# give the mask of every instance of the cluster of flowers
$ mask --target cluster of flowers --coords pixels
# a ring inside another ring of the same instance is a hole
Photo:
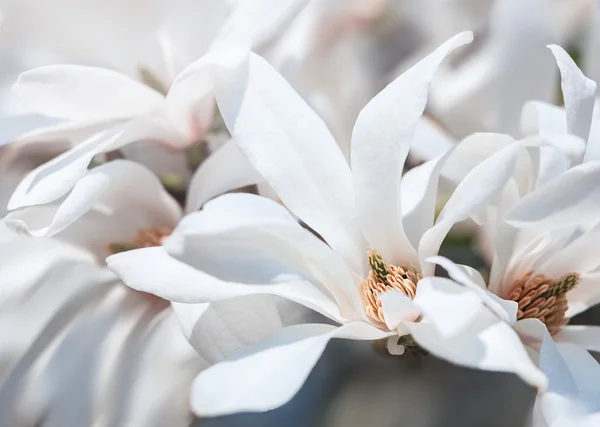
[[[594,112],[596,85],[558,44],[570,43],[585,21],[590,34],[579,44],[591,76],[595,73],[594,4],[573,1],[568,8],[554,0],[498,0],[483,8],[457,1],[397,2],[393,1],[241,0],[228,2],[183,2],[157,34],[163,61],[152,61],[144,43],[154,39],[141,31],[130,47],[120,35],[112,47],[135,66],[106,68],[78,65],[46,65],[22,73],[3,101],[18,99],[25,113],[5,115],[0,152],[0,335],[0,425],[117,425],[140,426],[189,425],[192,412],[201,417],[277,408],[297,393],[331,339],[378,341],[395,358],[413,350],[476,369],[514,373],[537,390],[532,423],[537,426],[600,426],[600,366],[589,351],[600,351],[600,327],[568,325],[569,318],[600,302],[600,131]],[[458,227],[469,227],[491,267],[489,275],[437,255],[444,241]],[[84,47],[80,62],[103,62]],[[553,106],[559,78],[564,107]],[[14,36],[10,42],[21,50],[30,39]],[[322,323],[306,322],[309,311],[319,313]],[[12,32],[10,8],[2,25]]]

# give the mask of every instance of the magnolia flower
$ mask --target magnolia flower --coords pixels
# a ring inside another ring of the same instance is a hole
[[[3,262],[0,274],[11,285],[2,292],[0,321],[3,331],[22,331],[5,334],[3,351],[9,366],[0,383],[1,420],[7,424],[47,422],[63,425],[90,425],[101,421],[116,425],[189,425],[191,414],[187,401],[189,382],[202,368],[280,328],[290,317],[303,314],[269,297],[253,296],[220,304],[171,304],[162,299],[126,288],[103,264],[107,254],[143,247],[159,246],[182,216],[181,209],[152,172],[136,163],[124,160],[115,160],[91,169],[64,199],[48,204],[39,204],[10,213],[3,221],[12,229],[46,238],[38,239],[22,236],[11,236],[3,227],[0,242]],[[202,204],[237,178],[230,173],[223,182],[210,185],[211,180],[201,179],[192,188],[196,196],[188,198],[190,206]],[[199,168],[199,175],[217,180],[223,173],[215,162],[232,145],[226,145]],[[227,326],[231,312],[244,317],[248,333],[239,336],[237,329]],[[190,339],[202,357],[195,354],[181,333],[180,324],[186,336],[202,333],[202,343]],[[195,319],[201,319],[206,329],[189,327]],[[25,260],[32,267],[24,270],[17,260]],[[142,407],[151,403],[151,410]]]
[[[41,141],[66,139],[77,143],[73,148],[33,171],[20,184],[9,203],[10,210],[38,203],[47,203],[65,194],[86,171],[90,162],[100,154],[120,150],[126,151],[131,143],[143,141],[158,142],[161,154],[183,149],[204,139],[211,128],[214,115],[213,74],[229,67],[234,68],[245,56],[249,46],[267,42],[294,13],[305,4],[304,0],[283,3],[266,0],[259,5],[241,0],[227,19],[215,31],[204,55],[181,71],[172,84],[162,88],[155,82],[153,88],[112,70],[74,65],[56,65],[37,68],[21,75],[13,90],[32,112],[60,119],[60,123],[24,134],[19,139]],[[185,158],[178,157],[179,163],[185,165]],[[145,146],[141,154],[152,147]],[[250,16],[246,13],[249,9],[253,12]]]
[[[595,326],[571,326],[567,324],[570,317],[600,302],[600,293],[597,288],[599,262],[593,248],[598,245],[598,225],[597,212],[600,196],[597,183],[600,178],[600,162],[590,160],[562,172],[559,167],[555,175],[528,191],[520,193],[512,177],[497,205],[488,207],[487,214],[480,218],[487,236],[487,248],[491,252],[492,268],[488,284],[478,275],[466,276],[461,269],[443,258],[430,259],[446,268],[453,279],[479,292],[517,304],[516,310],[504,311],[498,306],[496,313],[515,329],[532,352],[532,358],[549,378],[549,390],[538,397],[536,404],[536,421],[545,426],[576,425],[593,425],[600,417],[598,377],[600,379],[600,367],[586,350],[600,350],[600,329]],[[571,116],[570,127],[587,117],[585,109],[581,109],[582,116]],[[590,88],[580,84],[571,87],[584,92]],[[568,58],[564,52],[554,49],[560,59]],[[533,167],[531,173],[534,183],[539,168]],[[573,104],[567,103],[567,112],[572,111]]]
[[[124,215],[106,200],[102,214],[94,212],[96,222],[86,220],[89,226],[64,232],[51,239],[35,239],[15,234],[0,223],[0,278],[5,285],[0,293],[0,325],[2,345],[0,349],[0,424],[15,426],[44,425],[92,425],[98,423],[133,426],[189,425],[192,417],[187,400],[187,390],[192,376],[207,366],[180,333],[178,322],[166,301],[128,289],[103,264],[95,254],[105,250],[101,242],[102,234],[111,239],[104,220],[113,212],[116,216],[112,238],[122,237],[123,226],[137,223],[133,216]],[[44,153],[34,144],[15,146],[6,146],[1,148],[0,194],[7,194],[17,177],[39,160],[34,154],[43,158],[51,148],[60,149],[49,145]],[[139,182],[148,188],[148,192],[129,198],[144,206],[146,214],[137,216],[137,220],[147,226],[148,221],[168,217],[168,208],[151,210],[148,203],[167,196],[148,187],[147,179]]]
[[[161,247],[140,249],[110,256],[106,263],[129,286],[180,303],[221,303],[264,294],[286,298],[321,313],[337,324],[299,324],[285,328],[261,342],[208,369],[197,378],[192,392],[192,406],[199,416],[211,416],[240,411],[264,411],[285,403],[298,391],[330,339],[386,340],[389,351],[395,355],[414,348],[415,342],[432,353],[459,364],[493,370],[514,372],[543,390],[546,378],[535,369],[513,330],[495,316],[481,296],[475,296],[448,279],[432,277],[434,266],[424,260],[435,254],[451,225],[483,207],[505,181],[508,168],[493,174],[495,158],[474,169],[454,193],[437,223],[433,226],[438,174],[446,156],[429,162],[401,178],[404,160],[410,147],[412,135],[426,104],[428,83],[444,56],[473,38],[468,32],[453,37],[383,90],[360,113],[352,133],[352,171],[325,125],[262,57],[252,54],[240,74],[228,74],[217,86],[217,101],[234,139],[255,169],[267,180],[289,211],[269,199],[243,194],[224,195],[206,204],[201,211],[186,216]],[[229,324],[236,324],[240,336],[254,336],[243,316],[233,312]],[[200,319],[186,319],[200,341],[209,327]],[[300,226],[292,213],[321,237]],[[500,155],[513,157],[518,148],[510,149]],[[506,346],[522,350],[508,354],[502,350]]]

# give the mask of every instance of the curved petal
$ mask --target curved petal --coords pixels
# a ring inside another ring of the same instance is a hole
[[[186,143],[161,117],[140,117],[117,125],[96,134],[64,153],[35,169],[24,178],[15,191],[9,203],[8,209],[13,210],[21,207],[52,202],[67,193],[86,172],[91,161],[97,154],[118,149],[127,144],[138,141],[149,140],[165,141],[169,145],[180,146]]]
[[[328,342],[333,338],[339,338],[361,340],[371,340],[384,338],[389,335],[365,323],[352,323],[337,328],[333,326],[320,324],[310,324],[294,326],[282,329],[279,333],[272,336],[255,347],[231,360],[220,363],[208,369],[199,375],[193,385],[191,398],[193,411],[200,417],[207,417],[242,412],[251,412],[265,411],[276,408],[289,401],[299,390],[323,352]]]
[[[479,296],[453,281],[445,278],[437,277],[428,277],[420,280],[417,288],[417,292],[414,299],[414,303],[421,308],[424,317],[424,321],[429,322],[434,325],[442,337],[447,338],[455,336],[468,327],[470,322],[474,321],[477,316],[482,305],[482,301]]]
[[[590,79],[586,78],[568,54],[560,46],[554,45],[548,46],[554,56],[561,74],[561,86],[564,99],[568,133],[581,137],[584,141],[588,140],[592,119],[596,90],[596,83]]]
[[[138,290],[154,294],[169,301],[187,303],[204,303],[224,300],[248,295],[263,294],[276,295],[297,302],[337,321],[342,321],[338,308],[333,299],[327,296],[308,281],[289,279],[281,283],[255,285],[224,281],[209,275],[169,256],[163,247],[152,247],[125,252],[111,256],[106,260],[109,268],[123,280],[126,285]]]
[[[181,216],[181,210],[176,202],[164,189],[157,177],[144,167],[136,163],[124,160],[115,160],[92,169],[76,183],[73,189],[62,202],[49,206],[34,206],[11,212],[3,219],[7,225],[20,231],[37,237],[54,235],[58,238],[86,247],[95,252],[106,255],[106,246],[111,243],[122,243],[132,239],[141,228],[152,226],[174,227]]]
[[[438,256],[428,258],[427,261],[439,265],[444,268],[452,279],[468,288],[477,295],[484,304],[497,316],[502,320],[510,324],[515,324],[518,307],[517,302],[505,300],[488,291],[485,286],[480,275],[474,279],[470,274],[475,272],[471,270],[467,270],[467,266],[462,266],[455,264],[447,258]]]
[[[419,246],[419,254],[422,272],[426,275],[431,275],[434,269],[433,265],[423,261],[428,257],[436,255],[443,240],[448,232],[455,223],[466,219],[481,209],[497,195],[501,193],[502,189],[513,174],[519,148],[519,144],[512,144],[487,158],[471,170],[460,183],[442,210],[434,226],[424,233]]]
[[[38,68],[21,74],[13,87],[13,92],[28,106],[30,110],[47,116],[65,118],[73,120],[82,120],[112,118],[126,118],[150,113],[160,106],[165,99],[158,92],[117,72],[101,68],[72,65],[53,65]]]
[[[564,325],[554,337],[555,340],[561,342],[569,342],[591,351],[600,352],[600,326],[574,325]]]
[[[35,169],[20,182],[9,202],[8,209],[12,210],[27,206],[52,202],[67,193],[80,178],[86,173],[88,165],[97,153],[110,149],[124,133],[123,127],[117,127],[96,134],[77,146]]]
[[[271,295],[250,295],[206,304],[192,304],[172,303],[172,307],[178,318],[184,333],[189,342],[202,357],[211,364],[218,362],[233,353],[256,343],[267,336],[281,329],[282,323],[275,304]]]
[[[402,178],[399,204],[401,202],[403,227],[410,242],[413,248],[418,248],[420,240],[425,231],[433,225],[434,221],[436,205],[438,201],[438,186],[440,174],[445,162],[453,151],[453,147],[448,152],[435,159],[426,162],[408,171]]]
[[[359,275],[366,264],[361,233],[355,221],[355,209],[350,170],[341,151],[324,123],[277,72],[261,57],[251,53],[247,69],[241,69],[224,85],[217,92],[217,100],[224,119],[234,139],[255,169],[265,178],[288,208],[325,239],[335,251],[343,255]]]
[[[553,134],[567,134],[567,123],[565,110],[558,106],[549,103],[538,101],[529,101],[524,106],[521,113],[521,132],[526,136]]]
[[[265,180],[251,165],[233,141],[229,141],[217,151],[209,156],[199,167],[192,178],[188,192],[188,197],[186,201],[186,213],[200,209],[208,200],[232,190],[246,186],[257,184]]]
[[[392,331],[404,327],[401,325],[405,322],[412,322],[417,320],[421,315],[421,308],[411,300],[407,295],[400,291],[392,290],[380,294],[378,298],[382,305],[382,309],[386,325]]]
[[[376,248],[387,259],[394,263],[402,262],[408,263],[417,261],[417,254],[406,236],[402,222],[400,192],[401,176],[415,130],[426,105],[430,80],[445,57],[455,49],[473,40],[472,32],[464,32],[455,36],[443,44],[431,54],[408,70],[390,84],[377,95],[363,108],[358,117],[352,133],[352,170],[359,222],[370,247]]]
[[[448,338],[441,335],[433,325],[423,322],[406,324],[416,342],[434,355],[450,362],[460,365],[478,369],[514,373],[520,376],[524,381],[541,389],[545,389],[547,384],[546,376],[537,368],[528,355],[519,337],[508,324],[500,320],[486,308],[482,307],[476,317],[459,333]]]
[[[588,309],[600,303],[600,288],[598,284],[600,280],[600,271],[596,270],[596,271],[585,273],[580,276],[580,280],[576,287],[566,294],[569,303],[566,315],[571,317]]]
[[[246,283],[269,283],[278,276],[297,275],[305,278],[332,295],[340,307],[342,314],[348,318],[362,318],[362,305],[360,301],[357,282],[341,258],[328,246],[310,232],[299,225],[289,212],[279,204],[267,198],[248,194],[229,194],[218,198],[206,204],[203,210],[185,217],[164,245],[170,255],[222,280],[239,281]]]
[[[600,206],[600,188],[597,184],[600,180],[600,163],[590,162],[575,167],[562,174],[559,179],[555,179],[535,191],[528,194],[521,199],[506,216],[506,223],[519,227],[524,227],[534,223],[537,228],[549,229],[562,227],[571,223],[584,224],[597,220],[597,213]]]

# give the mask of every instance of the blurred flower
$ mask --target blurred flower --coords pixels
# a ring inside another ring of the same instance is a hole
[[[456,48],[471,41],[470,32],[457,34],[387,87],[362,110],[354,128],[352,146],[352,171],[325,125],[263,58],[254,54],[226,93],[216,92],[221,112],[235,140],[256,170],[267,180],[288,209],[324,240],[299,225],[294,217],[282,206],[262,197],[240,194],[223,196],[206,204],[202,211],[186,216],[161,248],[140,249],[108,257],[108,265],[128,286],[182,303],[224,302],[269,293],[309,307],[341,325],[300,324],[287,328],[208,370],[197,378],[192,395],[194,411],[202,417],[236,412],[269,410],[286,402],[297,392],[331,338],[374,340],[388,338],[388,350],[395,355],[414,347],[414,340],[426,350],[459,364],[493,370],[516,372],[527,381],[543,388],[546,380],[533,365],[514,332],[487,309],[483,300],[447,279],[431,277],[435,266],[424,259],[435,254],[451,226],[482,207],[495,193],[506,172],[490,173],[497,159],[481,164],[463,182],[446,205],[444,219],[433,225],[438,174],[448,154],[414,169],[401,179],[403,165],[416,126],[426,104],[429,81],[443,58]],[[245,318],[236,313],[231,315],[241,336],[255,336]],[[193,317],[191,329],[208,327]],[[500,348],[507,346],[515,350],[508,359]],[[458,334],[467,327],[476,334]],[[456,342],[455,336],[467,338]]]
[[[95,215],[96,222],[86,221],[91,228],[82,227],[64,232],[51,239],[35,239],[15,234],[0,223],[0,276],[4,285],[0,297],[0,323],[2,345],[0,352],[0,424],[15,426],[46,425],[92,425],[99,422],[125,426],[173,425],[188,426],[192,417],[187,401],[190,379],[207,365],[193,350],[185,340],[167,302],[129,289],[104,267],[97,254],[104,250],[101,242],[111,211]],[[46,152],[38,152],[39,145],[4,146],[0,153],[3,166],[0,170],[0,194],[7,194],[18,175],[45,157]],[[114,227],[123,229],[135,217],[118,215]],[[161,215],[160,209],[136,218],[145,224]],[[48,145],[48,156],[61,147]],[[150,189],[146,196],[158,195]],[[136,201],[143,204],[144,194]],[[47,210],[41,207],[42,219]]]
[[[492,222],[487,227],[493,260],[490,278],[487,286],[479,274],[466,275],[460,268],[443,258],[430,259],[446,268],[453,279],[480,293],[484,292],[507,301],[514,301],[517,305],[515,310],[503,311],[508,305],[496,306],[497,314],[514,327],[526,345],[533,351],[532,358],[549,378],[549,390],[538,397],[537,408],[548,425],[574,425],[576,421],[591,422],[588,417],[600,417],[598,378],[600,374],[600,366],[586,350],[600,351],[600,329],[595,326],[567,326],[568,318],[600,302],[597,285],[600,262],[594,249],[599,243],[597,211],[600,203],[600,191],[597,184],[600,177],[600,162],[590,161],[563,172],[519,199],[505,198],[489,212]]]

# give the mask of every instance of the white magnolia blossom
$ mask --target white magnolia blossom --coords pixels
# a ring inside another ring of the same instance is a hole
[[[504,317],[513,326],[533,353],[532,357],[549,378],[549,390],[537,398],[534,421],[542,426],[595,425],[600,418],[600,388],[597,380],[600,376],[600,366],[587,350],[600,351],[600,329],[596,326],[570,326],[566,323],[569,317],[582,312],[600,302],[600,293],[597,288],[599,264],[594,248],[600,243],[598,217],[600,166],[597,156],[598,144],[596,120],[593,113],[596,84],[585,77],[565,51],[557,46],[550,46],[561,72],[561,82],[565,103],[564,110],[538,101],[526,106],[523,117],[524,129],[550,139],[567,135],[573,136],[586,143],[579,149],[576,139],[552,152],[543,147],[537,155],[537,166],[522,169],[511,177],[497,204],[488,207],[486,213],[480,218],[492,267],[490,278],[487,285],[480,276],[466,276],[459,268],[443,258],[431,259],[448,269],[452,278],[472,288],[478,285],[486,292],[506,300],[517,301],[519,308],[517,312]],[[572,149],[571,161],[563,156],[565,149]],[[536,165],[530,157],[529,164]]]
[[[201,211],[186,216],[161,247],[135,250],[108,257],[108,266],[129,286],[180,303],[219,303],[255,295],[272,294],[309,307],[339,324],[298,324],[283,329],[258,344],[208,369],[196,379],[192,394],[193,410],[202,417],[241,411],[265,411],[285,403],[297,392],[330,339],[387,340],[389,352],[400,355],[411,342],[397,339],[410,334],[419,345],[434,354],[458,364],[492,370],[513,372],[543,390],[547,381],[527,355],[515,332],[487,306],[501,303],[496,299],[474,295],[451,280],[433,277],[434,265],[425,260],[436,253],[451,225],[479,211],[500,190],[512,172],[514,159],[523,144],[514,144],[478,166],[465,177],[434,224],[438,174],[450,152],[401,176],[414,132],[426,103],[429,82],[441,61],[456,48],[471,41],[472,33],[466,32],[453,37],[379,93],[359,114],[352,136],[351,169],[333,138],[323,123],[264,59],[252,53],[244,69],[218,83],[217,101],[233,138],[255,169],[265,178],[288,209],[264,197],[239,194],[225,195],[207,203]],[[240,337],[253,334],[244,317],[231,313]],[[191,318],[189,329],[206,330],[201,319]],[[293,213],[324,240],[298,224]],[[506,302],[507,310],[516,310],[515,302]],[[495,164],[504,166],[494,172]]]
[[[137,223],[141,225],[168,220],[170,211],[148,208],[162,192],[150,189],[133,201],[144,206],[146,215],[126,216],[106,199],[103,213],[93,212],[95,221],[87,219],[75,229],[64,232],[51,239],[35,239],[15,234],[0,223],[0,275],[3,285],[0,298],[0,424],[15,426],[46,425],[93,425],[98,423],[127,426],[188,426],[192,419],[187,390],[194,375],[208,364],[193,351],[182,334],[176,318],[165,301],[131,290],[104,266],[101,256],[111,238],[123,237],[123,230]],[[16,178],[45,157],[53,157],[52,149],[60,150],[60,146],[48,146],[44,152],[35,144],[7,146],[1,148],[0,195],[8,194]],[[107,217],[113,218],[110,236]]]
[[[303,315],[298,310],[270,297],[253,296],[220,304],[172,304],[160,298],[128,288],[105,267],[104,260],[108,254],[140,247],[159,246],[181,219],[182,210],[151,171],[131,161],[115,160],[91,169],[64,199],[52,203],[40,204],[10,213],[3,222],[11,228],[29,234],[46,237],[37,239],[15,235],[3,225],[0,241],[3,262],[0,275],[10,287],[5,287],[0,298],[2,331],[22,331],[3,334],[3,370],[0,383],[1,424],[28,425],[39,422],[60,425],[91,425],[102,420],[112,425],[189,425],[192,415],[188,402],[190,382],[201,369],[280,328],[293,317]],[[208,199],[237,183],[235,175],[215,169],[219,156],[235,157],[227,153],[231,146],[227,144],[199,167],[197,180],[190,190],[197,196],[188,198],[190,210],[195,210]],[[232,312],[244,317],[251,333],[239,338],[226,327]],[[183,337],[201,333],[203,345],[195,353]],[[187,328],[192,319],[201,319],[207,326],[205,330]],[[56,389],[64,380],[69,387]],[[222,183],[209,184],[222,178]]]

